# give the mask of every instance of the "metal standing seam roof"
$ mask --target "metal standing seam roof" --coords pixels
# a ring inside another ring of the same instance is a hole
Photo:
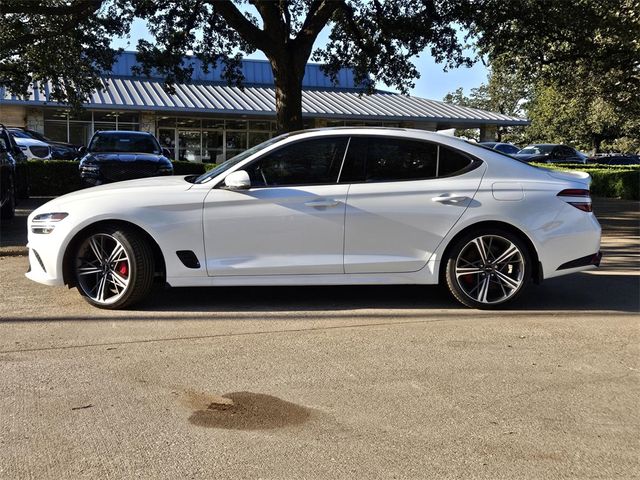
[[[175,93],[169,95],[163,87],[163,83],[160,79],[133,77],[104,77],[103,81],[104,91],[94,91],[85,107],[95,109],[128,109],[182,113],[265,116],[275,116],[275,88],[267,86],[246,86],[242,89],[238,87],[215,83],[192,83],[175,85]],[[302,93],[302,104],[303,116],[345,119],[434,122],[473,125],[491,124],[508,125],[529,125],[529,120],[482,110],[448,104],[444,102],[380,91],[370,95],[362,95],[357,90],[321,89],[305,88]],[[0,88],[0,104],[15,104],[37,106],[61,106],[54,102],[49,102],[49,85],[45,85],[44,93],[33,87],[26,98],[18,98]]]

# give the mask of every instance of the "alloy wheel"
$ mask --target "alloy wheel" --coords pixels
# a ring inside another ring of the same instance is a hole
[[[455,261],[455,279],[464,294],[474,301],[484,304],[497,304],[505,302],[516,294],[524,284],[525,264],[525,257],[519,247],[504,237],[496,235],[481,235],[468,242],[461,250]]]
[[[95,302],[101,304],[109,304],[117,302],[125,293],[129,285],[131,272],[131,262],[126,250],[122,243],[112,235],[104,233],[97,233],[85,239],[78,250],[78,255],[76,261],[76,274],[78,285],[86,296]]]

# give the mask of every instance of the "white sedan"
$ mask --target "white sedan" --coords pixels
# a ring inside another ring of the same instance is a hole
[[[29,216],[29,278],[42,284],[75,286],[88,302],[100,308],[125,308],[145,298],[157,282],[177,286],[213,286],[388,284],[446,284],[457,300],[472,308],[500,307],[518,297],[529,283],[599,266],[601,229],[591,209],[588,175],[580,172],[562,173],[534,167],[493,150],[455,138],[418,130],[362,128],[317,129],[282,135],[254,147],[201,176],[156,177],[104,185],[65,195],[43,205]]]

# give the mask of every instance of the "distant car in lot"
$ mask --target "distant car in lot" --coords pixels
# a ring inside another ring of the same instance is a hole
[[[590,179],[587,173],[553,171],[529,165],[504,154],[452,137],[419,130],[372,128],[341,128],[309,130],[281,135],[237,155],[204,175],[157,177],[105,185],[61,196],[35,210],[28,219],[29,278],[42,284],[75,286],[88,302],[100,308],[125,308],[146,297],[155,282],[177,286],[335,285],[368,284],[446,284],[455,299],[473,308],[496,308],[516,299],[529,283],[593,268],[600,262],[600,225],[591,210]],[[98,138],[90,146],[97,155],[103,142]],[[121,140],[117,138],[104,139],[107,145]]]
[[[587,159],[587,163],[593,164],[610,165],[640,165],[640,155],[633,155],[615,154],[613,155],[606,155],[590,157]]]
[[[83,156],[80,161],[79,169],[81,178],[86,185],[97,185],[130,179],[173,174],[173,165],[167,156],[167,151],[160,146],[156,138],[148,132],[128,131],[100,131],[95,133],[86,149],[82,147],[80,151]]]
[[[21,149],[28,160],[51,160],[51,147],[46,143],[31,137],[19,129],[10,128],[9,131],[16,143]]]
[[[509,155],[517,153],[520,151],[520,148],[510,143],[494,142],[479,142],[480,145],[496,150]]]
[[[15,137],[26,139],[28,138],[42,142],[50,146],[50,158],[56,160],[77,160],[79,156],[78,150],[79,146],[64,142],[55,141],[51,140],[40,133],[26,128],[10,127],[9,130]]]
[[[555,144],[534,144],[524,148],[514,155],[518,159],[528,162],[537,162],[554,163],[558,162],[573,163],[586,163],[587,157],[586,155],[567,145]]]

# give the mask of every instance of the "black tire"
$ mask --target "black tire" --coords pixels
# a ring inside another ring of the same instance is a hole
[[[446,259],[445,277],[447,286],[452,295],[461,303],[468,307],[480,309],[499,309],[515,301],[524,291],[532,276],[532,261],[528,246],[516,235],[507,230],[496,228],[484,228],[467,233],[457,240],[450,250]],[[482,258],[478,242],[484,244],[486,262]],[[500,259],[501,254],[509,255],[503,263],[494,261]],[[509,254],[511,244],[518,253]],[[474,257],[474,249],[477,257]]]
[[[90,231],[75,244],[75,251],[72,259],[77,289],[87,302],[99,308],[108,309],[121,309],[133,306],[148,296],[152,289],[154,278],[154,258],[152,249],[141,234],[132,228],[116,225],[106,225]],[[110,261],[106,257],[116,252],[120,244],[123,252]],[[102,246],[97,250],[105,253],[99,261],[94,247],[101,242]],[[93,267],[101,272],[91,271]],[[126,281],[126,286],[121,285]]]
[[[4,220],[9,220],[14,218],[15,214],[15,207],[16,203],[15,188],[13,177],[10,177],[7,188],[7,197],[4,204],[0,210],[0,218]]]

